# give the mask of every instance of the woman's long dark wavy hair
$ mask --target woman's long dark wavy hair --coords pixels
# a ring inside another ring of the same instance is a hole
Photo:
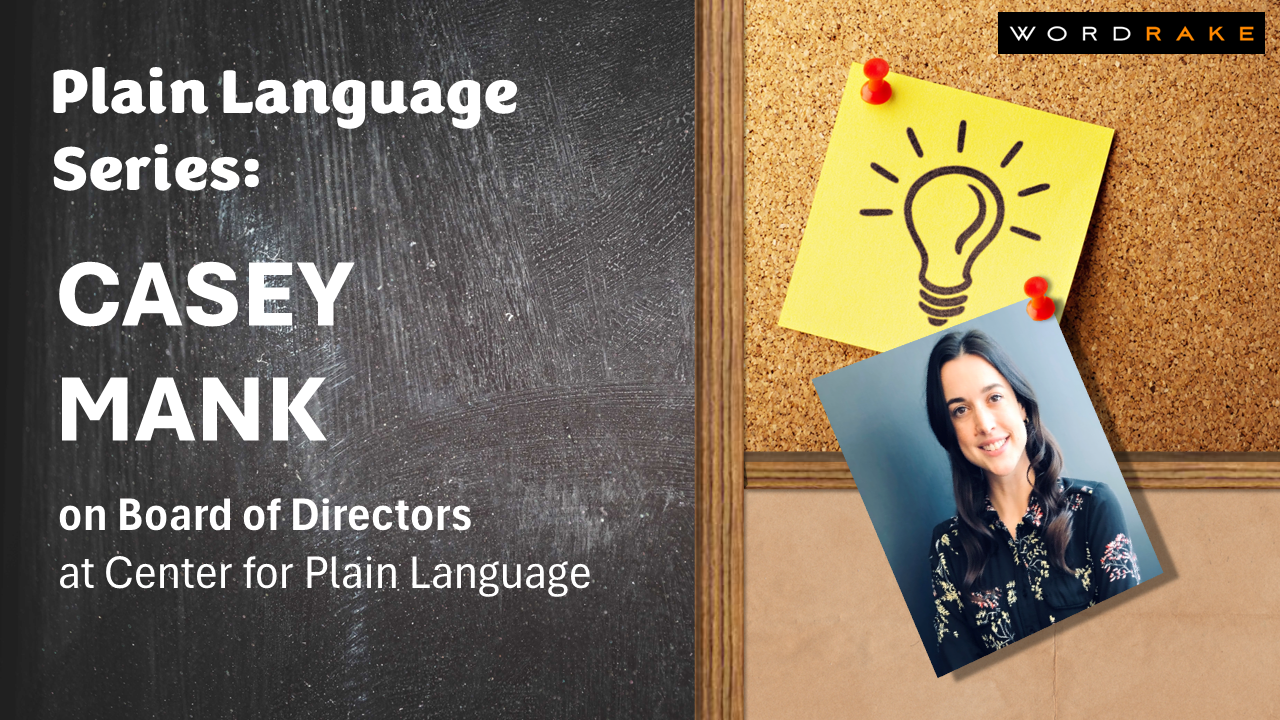
[[[996,539],[983,520],[988,492],[988,482],[984,472],[967,460],[960,448],[941,381],[941,369],[946,363],[963,355],[973,355],[983,358],[1004,377],[1026,414],[1027,439],[1026,450],[1034,476],[1033,494],[1039,498],[1044,510],[1045,537],[1051,563],[1065,571],[1072,572],[1064,557],[1072,534],[1071,514],[1059,482],[1062,465],[1062,453],[1054,438],[1042,424],[1037,400],[1033,389],[1005,351],[981,331],[974,330],[963,333],[953,332],[946,335],[934,346],[929,359],[926,383],[926,406],[932,431],[949,456],[959,522],[959,535],[967,560],[967,569],[960,587],[966,593],[983,571],[991,545]]]

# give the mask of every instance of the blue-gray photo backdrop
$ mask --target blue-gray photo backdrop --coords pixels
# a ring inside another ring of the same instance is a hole
[[[1144,582],[1162,573],[1160,565],[1056,320],[1033,322],[1019,302],[818,378],[813,381],[935,670],[943,666],[932,641],[933,600],[930,583],[929,542],[934,526],[956,513],[948,457],[929,429],[925,403],[925,378],[929,354],[940,337],[952,331],[982,330],[1006,350],[1030,382],[1039,398],[1044,425],[1054,434],[1064,452],[1063,476],[1105,482],[1118,497],[1132,536]]]

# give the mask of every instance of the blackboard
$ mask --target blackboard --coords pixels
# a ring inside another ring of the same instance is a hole
[[[31,78],[22,184],[11,198],[23,208],[10,298],[20,301],[16,419],[21,436],[9,438],[6,558],[11,564],[19,717],[688,717],[693,708],[693,8],[673,1],[630,6],[587,0],[539,3],[177,3],[142,5],[74,1],[34,8],[17,23]],[[517,111],[485,114],[470,130],[453,126],[451,113],[369,115],[357,129],[339,127],[336,114],[228,115],[218,111],[222,71],[237,70],[245,94],[258,80],[361,80],[514,81]],[[200,302],[186,285],[186,271],[201,261],[233,267],[240,315],[225,327],[167,326],[159,315],[80,328],[65,317],[58,296],[62,274],[81,261],[103,263],[119,273],[118,288],[84,281],[75,296],[87,308],[128,299],[144,263],[159,263],[179,308]],[[159,143],[173,157],[258,159],[260,185],[228,191],[55,189],[52,158],[59,147],[78,145],[87,157],[155,155]],[[239,512],[276,498],[342,505],[468,506],[469,529],[399,530],[245,530]],[[58,69],[105,67],[109,80],[199,79],[209,91],[207,114],[95,114],[86,103],[54,115],[50,79]],[[411,589],[407,578],[412,557],[428,563],[586,564],[591,584],[556,598],[545,591]],[[119,556],[137,563],[233,563],[227,589],[61,588],[62,566]],[[398,567],[400,587],[245,589],[241,564],[252,555],[261,563],[305,563],[308,556]],[[244,441],[223,418],[217,442],[200,439],[201,380],[219,377],[238,404],[248,377],[261,378],[263,438]],[[113,441],[110,422],[80,419],[76,441],[61,440],[63,383],[73,376],[96,396],[110,377],[128,378],[129,439]],[[232,528],[225,531],[119,530],[116,509],[123,497],[170,508],[231,502]],[[308,440],[295,424],[287,441],[271,441],[271,378],[289,378],[291,395],[311,376],[325,379],[306,407],[326,440]],[[264,262],[295,263],[291,275],[271,279],[293,292],[270,309],[293,312],[293,326],[248,325],[247,267]],[[134,439],[154,382],[170,376],[195,429],[191,443],[160,429],[149,442]],[[326,327],[296,263],[313,263],[326,279],[340,261],[354,264]],[[106,530],[64,530],[59,513],[66,505],[106,507]]]

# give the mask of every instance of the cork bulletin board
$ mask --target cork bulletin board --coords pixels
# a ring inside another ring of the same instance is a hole
[[[1271,311],[1280,293],[1280,100],[1275,18],[1264,33],[1268,56],[998,56],[995,15],[1001,11],[1275,11],[1276,3],[1248,0],[1226,8],[1200,3],[1151,7],[1135,2],[914,3],[907,1],[700,0],[698,21],[698,476],[697,709],[702,718],[1188,716],[1273,714],[1280,700],[1270,681],[1280,664],[1273,512],[1280,494],[1280,328]],[[1116,133],[1062,325],[1074,358],[1167,573],[1116,605],[1053,628],[1012,651],[947,678],[934,678],[810,379],[872,356],[871,351],[778,327],[778,320],[850,65],[878,55],[902,74],[1114,129]]]
[[[1061,325],[1115,451],[1280,451],[1280,341],[1274,309],[1280,296],[1280,79],[1275,21],[1266,28],[1267,55],[997,55],[997,12],[1081,10],[1077,2],[914,3],[907,0],[819,2],[747,0],[745,19],[745,339],[746,450],[759,452],[839,450],[809,380],[874,354],[869,350],[782,328],[778,319],[851,63],[884,56],[894,72],[1114,129],[1114,144]],[[1116,11],[1152,10],[1145,3],[1105,2],[1089,9]],[[1231,5],[1233,11],[1274,11],[1276,3],[1249,0]],[[1177,3],[1178,11],[1221,10],[1215,3]]]

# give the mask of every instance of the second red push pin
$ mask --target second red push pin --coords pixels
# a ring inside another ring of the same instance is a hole
[[[887,62],[880,58],[873,58],[864,65],[863,71],[868,80],[861,88],[862,99],[867,103],[875,105],[883,104],[891,98],[892,92],[890,85],[885,79],[889,69]]]
[[[1029,279],[1024,285],[1024,293],[1031,298],[1026,307],[1027,314],[1034,320],[1039,321],[1052,317],[1055,311],[1055,304],[1052,299],[1046,296],[1048,285],[1047,281],[1042,277],[1037,276]]]

